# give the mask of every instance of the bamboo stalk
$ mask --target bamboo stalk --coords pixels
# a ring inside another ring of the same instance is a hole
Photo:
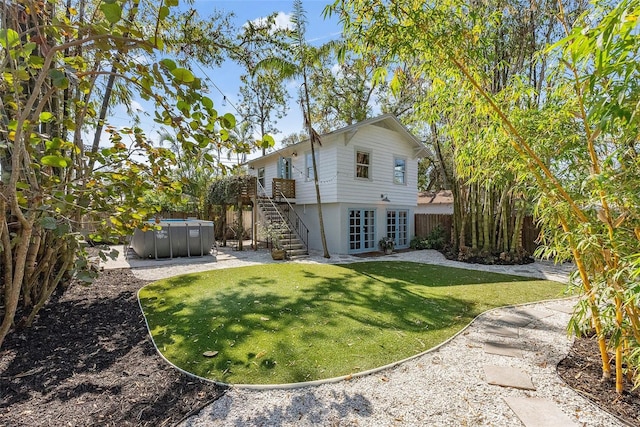
[[[599,309],[592,291],[593,289],[585,266],[581,254],[577,249],[572,237],[569,235],[569,244],[579,273],[581,278],[583,289],[588,299],[589,305],[592,315],[593,326],[596,331],[597,340],[602,362],[602,379],[609,379],[611,376],[611,371],[606,341],[603,332]],[[560,221],[564,231],[568,233],[569,228],[565,218],[560,215]]]
[[[624,336],[616,343],[615,354],[616,385],[616,392],[621,395],[624,390],[624,379],[622,367],[623,357],[623,348]],[[615,297],[616,315],[616,321],[619,327],[622,331],[623,325],[623,316],[622,303],[619,295],[617,293]]]

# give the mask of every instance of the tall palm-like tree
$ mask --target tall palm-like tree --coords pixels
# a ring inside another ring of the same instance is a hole
[[[208,193],[208,188],[212,178],[217,173],[211,161],[207,159],[207,154],[212,155],[205,150],[193,152],[183,149],[182,145],[178,142],[174,135],[166,131],[159,133],[159,146],[165,146],[166,144],[176,157],[176,168],[174,172],[174,178],[182,184],[182,194],[187,197],[192,208],[195,208],[200,218],[206,218],[206,200]]]
[[[308,79],[309,69],[314,63],[316,58],[331,49],[331,44],[325,45],[318,49],[307,44],[305,38],[306,22],[306,16],[301,0],[294,0],[292,17],[291,21],[294,27],[290,34],[292,41],[292,61],[279,57],[270,57],[262,60],[256,66],[256,71],[262,68],[278,70],[283,79],[302,78],[302,88],[300,92],[300,102],[305,127],[309,136],[314,174],[314,181],[318,211],[320,234],[325,258],[331,258],[327,246],[323,220],[321,196],[320,191],[316,156],[315,151],[317,146],[322,146],[319,134],[314,130],[310,112],[310,96],[308,86]]]

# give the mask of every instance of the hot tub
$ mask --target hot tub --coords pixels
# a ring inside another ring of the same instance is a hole
[[[208,255],[214,244],[214,222],[190,219],[186,220],[163,220],[156,224],[153,220],[149,222],[161,228],[144,231],[136,228],[131,241],[131,245],[136,254],[142,258],[162,258],[187,257]]]

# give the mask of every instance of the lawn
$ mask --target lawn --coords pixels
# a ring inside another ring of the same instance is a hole
[[[566,286],[561,283],[478,271],[406,262],[391,261],[328,265],[284,263],[219,270],[179,276],[152,283],[141,290],[139,297],[155,343],[166,358],[179,367],[200,376],[227,383],[244,384],[270,384],[300,382],[346,375],[385,365],[422,352],[446,340],[465,326],[479,313],[495,307],[561,297]],[[204,357],[204,352],[217,352],[216,357]]]

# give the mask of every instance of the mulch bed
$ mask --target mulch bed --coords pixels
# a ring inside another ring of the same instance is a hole
[[[612,365],[612,378],[607,381],[602,381],[602,368],[600,355],[596,340],[592,338],[578,338],[567,356],[558,366],[558,372],[560,376],[569,386],[601,408],[615,416],[621,421],[631,426],[640,426],[640,390],[632,391],[632,384],[625,383],[625,392],[619,396],[615,391],[615,369]]]
[[[129,270],[108,270],[91,286],[74,285],[58,300],[44,308],[32,328],[10,335],[0,352],[0,426],[173,426],[224,394],[224,388],[196,380],[176,370],[157,355],[149,336],[136,299],[136,291],[148,282],[134,278]],[[598,349],[593,339],[577,339],[568,357],[559,364],[558,371],[564,381],[593,402],[631,425],[640,426],[640,393],[636,390],[619,396],[615,393],[613,383],[600,381],[601,374]]]
[[[111,270],[103,272],[92,286],[73,284],[58,301],[44,308],[32,328],[9,335],[0,352],[0,426],[167,426],[176,424],[186,416],[223,395],[225,389],[192,378],[176,370],[159,357],[151,341],[137,302],[136,291],[147,283],[134,277],[129,270]]]

